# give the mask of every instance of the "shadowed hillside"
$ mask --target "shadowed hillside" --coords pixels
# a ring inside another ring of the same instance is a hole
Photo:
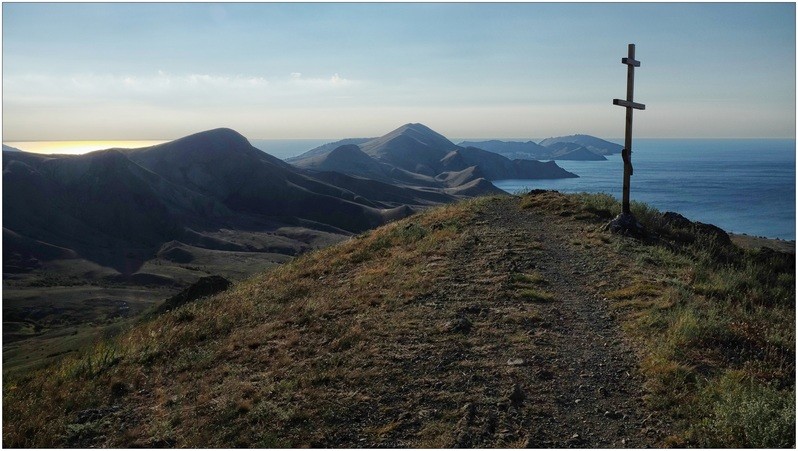
[[[4,446],[221,447],[645,447],[650,446],[787,447],[795,445],[794,256],[769,250],[743,250],[730,243],[724,231],[635,204],[632,209],[650,233],[645,242],[610,234],[602,226],[621,209],[608,195],[561,195],[555,192],[534,192],[524,196],[482,198],[430,210],[358,236],[235,285],[230,291],[184,305],[139,325],[79,357],[66,359],[52,368],[21,378],[4,380],[3,442]]]
[[[376,138],[348,138],[345,139],[329,143],[322,145],[303,153],[300,155],[288,158],[284,161],[291,163],[296,160],[317,156],[326,154],[339,147],[352,144],[358,145]]]
[[[344,235],[369,229],[401,216],[412,206],[451,202],[456,198],[440,190],[434,192],[395,187],[369,180],[323,175],[316,177],[252,147],[243,136],[230,129],[216,129],[148,148],[134,149],[113,149],[76,156],[48,156],[8,151],[3,158],[4,226],[15,239],[11,250],[5,254],[7,264],[20,269],[38,267],[46,255],[25,244],[37,242],[52,246],[128,275],[136,272],[165,243],[175,240],[197,246],[220,250],[246,250],[233,243],[229,246],[220,243],[213,236],[219,229],[273,232],[282,226],[299,226]]]

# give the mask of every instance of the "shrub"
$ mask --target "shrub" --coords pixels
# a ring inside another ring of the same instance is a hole
[[[704,396],[711,399],[708,417],[695,432],[701,446],[707,447],[774,448],[786,448],[795,446],[795,392],[794,387],[790,390],[782,391],[768,385],[754,383],[738,374],[729,372]]]

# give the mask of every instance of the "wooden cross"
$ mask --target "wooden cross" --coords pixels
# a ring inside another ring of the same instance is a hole
[[[635,44],[628,44],[628,57],[622,59],[622,63],[628,65],[627,74],[627,93],[626,100],[614,99],[612,104],[621,106],[626,108],[625,142],[622,154],[624,165],[623,198],[622,211],[624,215],[630,214],[629,198],[630,182],[630,178],[633,173],[631,161],[632,145],[632,123],[633,109],[645,110],[645,105],[633,102],[634,82],[634,67],[640,67],[640,62],[635,59]]]

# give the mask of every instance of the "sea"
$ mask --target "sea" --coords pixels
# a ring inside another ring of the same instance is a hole
[[[634,173],[631,179],[630,197],[634,201],[644,202],[662,211],[675,211],[692,220],[716,225],[729,232],[795,241],[796,232],[796,139],[640,139],[634,140],[632,158]],[[557,161],[558,165],[576,174],[580,178],[549,180],[494,180],[495,185],[511,194],[533,189],[549,189],[567,193],[581,192],[605,193],[621,198],[623,165],[620,155],[611,155],[604,161]],[[254,146],[278,158],[289,158],[336,139],[250,139]],[[69,142],[49,142],[49,148],[33,148],[33,143],[5,142],[23,150],[50,153]],[[90,149],[116,147],[137,147],[156,144],[163,141],[134,142],[103,142]],[[614,143],[623,144],[622,140],[610,139]],[[89,151],[85,147],[73,153]],[[451,139],[456,143],[463,139]]]
[[[676,211],[691,220],[714,224],[728,232],[795,241],[796,233],[796,141],[792,139],[638,139],[633,142],[632,162],[634,171],[630,184],[630,200],[647,203],[660,211]],[[595,193],[607,193],[620,200],[622,193],[623,163],[620,155],[607,156],[607,161],[557,161],[558,165],[575,174],[580,178],[549,180],[507,180],[493,181],[496,186],[510,193],[533,189],[548,189],[568,193],[582,192]],[[610,140],[622,145],[623,140]]]
[[[796,239],[796,139],[640,139],[634,140],[632,160],[635,174],[631,177],[630,196],[633,201],[644,202],[662,211],[675,211],[692,220],[714,224],[729,232],[789,240]],[[532,189],[549,189],[567,193],[583,192],[608,194],[621,199],[623,166],[621,155],[611,155],[604,161],[557,161],[557,165],[580,176],[574,179],[536,180],[507,180],[493,181],[496,186],[512,194]],[[252,140],[253,145],[279,158],[288,158],[333,140]],[[623,145],[623,139],[608,140]],[[464,139],[454,138],[453,142],[458,143]]]

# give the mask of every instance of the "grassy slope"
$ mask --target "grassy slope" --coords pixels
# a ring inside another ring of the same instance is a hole
[[[646,245],[633,240],[619,240],[612,249],[627,260],[628,279],[624,287],[604,293],[613,301],[627,335],[637,342],[650,407],[669,413],[677,422],[679,432],[666,440],[664,445],[715,447],[795,447],[795,255],[775,252],[768,249],[744,250],[734,246],[724,246],[707,236],[667,226],[658,211],[637,203],[632,208],[640,222],[663,238],[659,243]],[[565,203],[580,204],[582,208],[609,218],[620,212],[619,205],[608,195],[575,195]],[[528,204],[535,204],[534,198],[527,198]],[[685,241],[694,241],[689,244],[672,244]]]
[[[604,298],[637,354],[648,408],[655,416],[672,419],[672,428],[648,444],[720,446],[789,446],[794,444],[795,301],[794,256],[721,247],[700,236],[693,245],[644,244],[598,230],[619,207],[604,196],[542,194],[515,198],[481,199],[435,209],[365,234],[340,245],[305,255],[290,263],[239,284],[233,290],[164,315],[98,345],[90,353],[21,379],[3,381],[3,445],[8,446],[351,446],[474,446],[569,445],[565,442],[536,441],[529,433],[552,412],[565,415],[579,408],[547,401],[559,381],[541,384],[541,368],[510,366],[516,355],[548,356],[545,341],[567,339],[546,316],[567,311],[561,291],[574,278],[590,282],[568,296]],[[495,218],[517,219],[528,228],[501,250],[479,244],[507,235]],[[670,229],[649,209],[637,205],[638,217],[650,228],[668,236],[695,237],[690,231]],[[507,404],[519,384],[536,403]],[[500,262],[511,260],[526,267],[503,267]],[[570,272],[562,281],[557,274],[567,266]],[[531,256],[519,261],[517,248]],[[536,259],[547,265],[532,271]],[[580,255],[580,269],[569,261]],[[477,423],[481,432],[468,432]]]

